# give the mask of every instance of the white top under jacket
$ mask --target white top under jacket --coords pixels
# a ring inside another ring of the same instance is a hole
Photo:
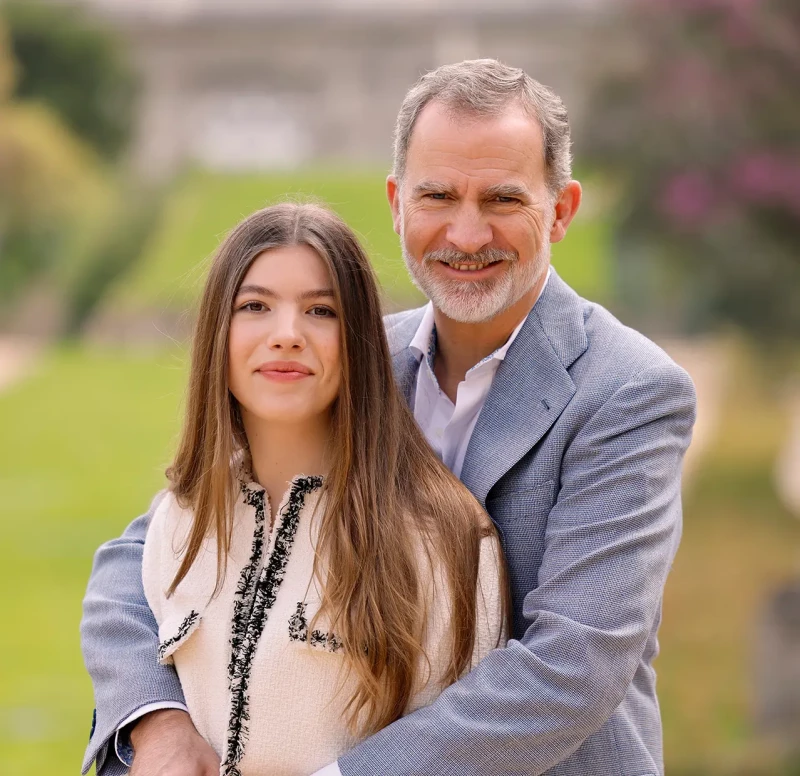
[[[429,301],[417,331],[408,347],[420,362],[411,405],[417,422],[434,451],[455,476],[460,478],[467,450],[481,410],[490,391],[496,373],[527,318],[521,320],[503,345],[477,363],[467,371],[464,378],[458,385],[455,404],[441,389],[434,372],[434,362],[437,342],[433,306]],[[550,277],[549,269],[540,293],[544,292]]]
[[[194,725],[221,757],[221,774],[232,776],[306,776],[338,758],[358,742],[347,730],[342,710],[355,684],[342,672],[344,647],[321,618],[309,634],[309,626],[320,605],[320,592],[312,576],[317,520],[313,519],[321,493],[322,478],[300,476],[293,481],[280,506],[272,530],[267,494],[259,484],[244,484],[235,507],[231,544],[221,591],[213,598],[217,567],[216,540],[207,538],[188,574],[170,598],[165,594],[178,568],[192,519],[191,511],[179,506],[174,496],[168,492],[152,518],[145,544],[142,570],[145,594],[159,626],[159,662],[175,664]],[[425,645],[432,666],[428,682],[424,671],[405,713],[431,703],[440,693],[447,651],[444,639],[449,609],[447,588],[419,552],[430,603]],[[477,632],[471,668],[503,639],[498,578],[499,544],[494,537],[483,539],[479,572]]]

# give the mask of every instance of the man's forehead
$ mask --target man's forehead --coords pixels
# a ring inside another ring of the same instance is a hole
[[[523,184],[544,175],[543,134],[537,122],[526,114],[521,107],[513,104],[496,117],[460,113],[438,103],[431,103],[424,108],[417,120],[411,136],[407,157],[407,171],[419,179],[439,178],[464,174],[498,182],[512,178]]]

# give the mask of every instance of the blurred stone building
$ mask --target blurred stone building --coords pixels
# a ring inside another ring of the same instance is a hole
[[[420,74],[443,63],[478,57],[495,57],[524,69],[564,97],[579,135],[584,122],[586,85],[594,73],[626,56],[626,47],[615,39],[614,0],[209,0],[60,0],[85,5],[115,25],[127,40],[142,80],[139,122],[132,162],[146,177],[167,177],[188,162],[223,170],[250,170],[294,167],[307,163],[389,163],[392,125],[403,95]]]

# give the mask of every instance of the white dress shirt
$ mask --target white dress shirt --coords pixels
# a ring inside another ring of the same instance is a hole
[[[434,372],[434,362],[436,346],[436,335],[433,306],[429,302],[417,332],[410,344],[410,348],[421,362],[418,370],[413,401],[414,416],[432,448],[444,463],[456,476],[460,477],[467,449],[481,410],[489,393],[495,374],[524,323],[524,318],[503,345],[468,370],[463,381],[458,384],[455,404],[441,389]]]

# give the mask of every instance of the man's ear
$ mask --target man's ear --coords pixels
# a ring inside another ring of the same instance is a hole
[[[400,185],[394,175],[389,175],[386,180],[386,190],[388,199],[392,213],[394,230],[399,236],[400,232],[401,216]]]
[[[582,196],[582,189],[579,181],[571,180],[564,188],[561,192],[555,204],[555,220],[552,226],[550,234],[550,243],[556,243],[563,239],[572,220],[577,212],[581,202]]]

